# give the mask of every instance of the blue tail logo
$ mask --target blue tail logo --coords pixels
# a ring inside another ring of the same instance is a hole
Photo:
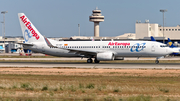
[[[168,39],[168,43],[166,44],[170,45],[168,46],[172,48],[175,47],[177,46],[174,46],[171,40],[170,39],[169,37]]]
[[[151,37],[151,41],[156,41],[152,35]]]
[[[29,30],[27,28],[24,32],[24,40],[27,42],[29,39],[30,38],[32,37],[31,32],[27,31]]]

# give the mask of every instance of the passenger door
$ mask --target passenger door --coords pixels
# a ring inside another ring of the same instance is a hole
[[[154,42],[151,46],[151,51],[154,52],[155,52],[155,46]]]

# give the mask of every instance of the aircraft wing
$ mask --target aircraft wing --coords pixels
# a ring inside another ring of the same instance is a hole
[[[95,55],[99,52],[95,51],[91,51],[85,50],[87,51],[76,49],[64,48],[55,46],[51,44],[49,40],[44,36],[44,38],[48,46],[52,48],[57,48],[67,50],[69,50],[69,53],[73,53],[81,55]]]
[[[69,50],[69,53],[75,53],[75,54],[79,54],[79,55],[96,55],[97,53],[96,51],[84,51],[84,50],[66,49],[66,50]],[[65,49],[65,48],[64,48]]]

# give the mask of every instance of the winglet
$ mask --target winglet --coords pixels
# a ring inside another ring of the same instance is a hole
[[[52,45],[48,39],[44,36],[44,38],[46,43],[49,47],[58,48],[58,47]]]
[[[156,41],[152,35],[151,37],[151,41]]]

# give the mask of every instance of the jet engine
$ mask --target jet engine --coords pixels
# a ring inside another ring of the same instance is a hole
[[[97,60],[102,61],[109,61],[114,60],[115,57],[113,53],[111,52],[106,52],[104,53],[97,53],[97,57],[96,55]]]

